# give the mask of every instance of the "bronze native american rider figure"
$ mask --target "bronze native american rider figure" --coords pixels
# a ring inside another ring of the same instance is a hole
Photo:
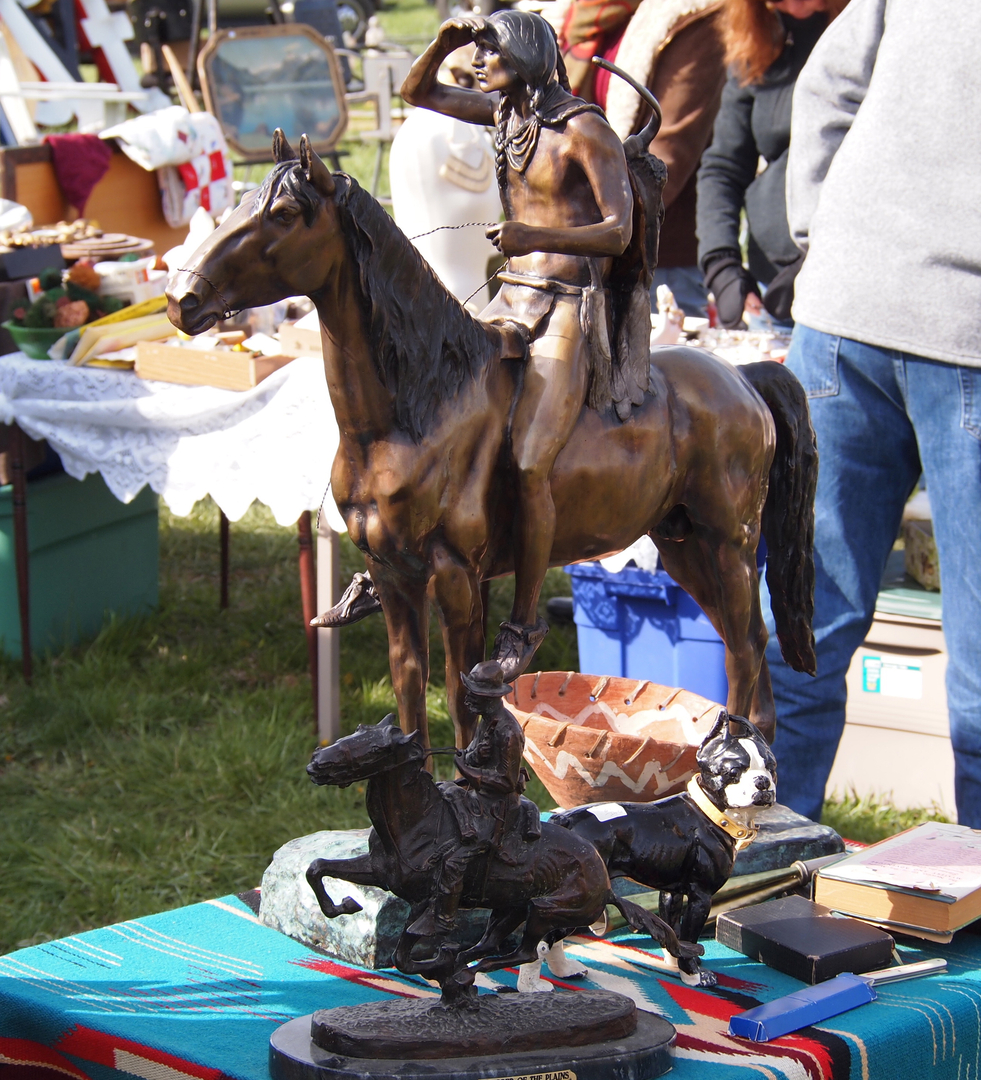
[[[642,399],[648,383],[649,298],[636,267],[653,259],[643,250],[646,237],[635,235],[635,185],[621,143],[599,108],[571,95],[552,29],[538,14],[502,10],[489,18],[463,17],[444,22],[435,41],[415,63],[401,91],[407,101],[469,122],[496,127],[497,173],[506,220],[488,229],[488,236],[507,259],[498,295],[480,316],[485,321],[516,325],[528,340],[528,357],[510,431],[517,500],[513,539],[515,554],[515,596],[510,620],[503,624],[493,651],[510,680],[525,670],[548,627],[537,615],[537,605],[555,534],[555,510],[549,484],[552,466],[578,419],[584,400],[602,410],[614,405],[622,420]],[[344,625],[378,609],[369,582],[363,575],[318,625]],[[480,90],[442,84],[435,78],[441,62],[456,48],[475,43],[473,66]]]

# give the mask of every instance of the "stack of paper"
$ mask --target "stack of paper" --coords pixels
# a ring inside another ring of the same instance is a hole
[[[160,296],[125,308],[87,325],[83,330],[69,358],[70,364],[133,369],[136,358],[135,345],[141,341],[155,341],[175,336],[178,332],[166,315],[166,296]]]

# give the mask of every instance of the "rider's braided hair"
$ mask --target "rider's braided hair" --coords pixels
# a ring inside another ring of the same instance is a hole
[[[549,108],[558,88],[570,93],[569,82],[553,28],[538,14],[512,10],[501,10],[491,15],[480,33],[526,85],[529,92],[532,117],[527,123],[532,137],[532,154],[534,149],[534,135],[539,125],[549,119]],[[500,101],[495,139],[497,180],[505,206],[509,209],[507,191],[508,147],[517,141],[524,129],[508,134],[514,106],[504,93]]]

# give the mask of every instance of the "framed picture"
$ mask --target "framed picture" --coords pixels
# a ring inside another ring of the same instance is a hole
[[[196,61],[206,108],[218,118],[228,143],[236,156],[246,162],[270,161],[273,131],[279,126],[294,146],[305,132],[318,155],[330,153],[345,130],[347,119],[343,77],[332,45],[314,29],[302,24],[284,24],[223,30],[210,37]]]

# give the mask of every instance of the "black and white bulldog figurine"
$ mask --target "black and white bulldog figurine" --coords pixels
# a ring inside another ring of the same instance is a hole
[[[775,803],[776,760],[765,739],[749,720],[728,715],[724,708],[695,756],[701,772],[690,781],[686,792],[649,803],[595,803],[553,815],[550,820],[593,843],[605,861],[611,878],[628,877],[660,892],[660,916],[670,924],[681,940],[696,943],[709,914],[713,896],[730,877],[737,852],[755,837],[754,813]],[[581,967],[575,972],[560,943],[542,955],[555,975],[566,978],[586,973]],[[686,985],[715,985],[715,974],[700,969],[697,958],[679,961],[680,974]],[[539,964],[522,967],[519,990],[537,990]]]

